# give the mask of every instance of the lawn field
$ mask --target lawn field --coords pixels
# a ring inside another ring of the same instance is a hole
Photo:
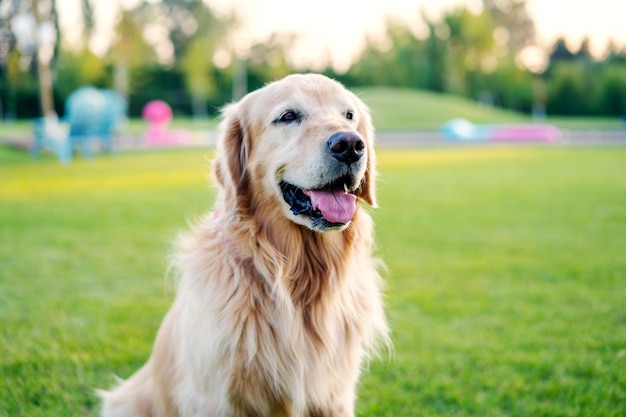
[[[458,149],[386,149],[379,151],[379,209],[371,210],[377,226],[378,257],[384,258],[388,314],[393,333],[394,351],[369,364],[360,383],[357,416],[626,416],[626,147],[478,147]],[[66,167],[50,156],[33,163],[20,151],[0,148],[0,416],[97,416],[98,402],[93,390],[112,386],[115,374],[126,378],[147,360],[158,325],[173,299],[172,278],[167,276],[167,257],[173,237],[211,205],[214,192],[207,181],[209,150],[140,152],[76,160]]]

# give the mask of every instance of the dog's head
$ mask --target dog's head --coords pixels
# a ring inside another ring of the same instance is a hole
[[[224,192],[225,203],[251,213],[263,210],[270,212],[277,209],[286,217],[296,223],[317,231],[346,228],[356,213],[359,199],[375,207],[375,164],[373,128],[368,110],[363,102],[337,82],[318,74],[290,75],[249,94],[240,101],[225,108],[217,159],[214,164],[215,175]]]

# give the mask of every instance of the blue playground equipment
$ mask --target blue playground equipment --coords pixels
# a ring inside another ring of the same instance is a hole
[[[84,157],[92,157],[95,149],[101,148],[112,152],[114,135],[120,126],[126,119],[127,104],[125,99],[115,91],[104,89],[97,89],[93,87],[83,87],[71,93],[65,104],[65,117],[61,119],[50,116],[34,120],[34,141],[31,150],[32,157],[38,157],[41,151],[45,149],[51,151],[57,155],[62,162],[67,163],[71,161],[75,150],[79,150]]]

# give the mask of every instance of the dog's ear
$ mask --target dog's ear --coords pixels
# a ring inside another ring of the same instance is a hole
[[[374,148],[375,136],[375,132],[372,123],[369,109],[362,101],[355,96],[357,101],[360,118],[357,130],[365,139],[367,146],[367,154],[368,158],[366,170],[363,182],[357,191],[357,196],[373,207],[377,207],[375,184],[377,175],[376,164],[376,157]]]
[[[242,117],[239,104],[232,104],[223,109],[222,114],[223,119],[220,128],[220,133],[217,145],[217,157],[213,165],[213,169],[216,180],[225,190],[240,190],[244,185],[246,167],[249,155],[249,140],[246,130],[245,122]]]

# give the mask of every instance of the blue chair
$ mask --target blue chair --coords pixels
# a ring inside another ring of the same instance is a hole
[[[127,102],[124,98],[112,90],[98,89],[91,87],[83,87],[72,93],[68,98],[65,104],[65,115],[63,119],[57,120],[53,117],[46,117],[35,120],[34,129],[34,141],[31,151],[32,157],[37,157],[44,148],[56,154],[63,163],[71,161],[75,150],[79,150],[84,157],[92,157],[95,148],[99,147],[108,151],[113,151],[113,140],[117,129],[126,119]]]

